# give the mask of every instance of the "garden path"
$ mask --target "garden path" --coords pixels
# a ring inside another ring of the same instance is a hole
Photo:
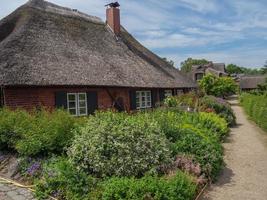
[[[6,183],[5,183],[0,180],[0,200],[34,200],[35,198],[34,199],[33,195],[29,190],[22,188]]]
[[[238,104],[238,100],[229,100],[237,117],[237,126],[231,129],[230,137],[224,142],[225,154],[225,161],[226,165],[221,175],[216,183],[212,185],[203,195],[202,200],[267,200],[267,134],[258,128],[254,123],[249,121],[242,108]]]

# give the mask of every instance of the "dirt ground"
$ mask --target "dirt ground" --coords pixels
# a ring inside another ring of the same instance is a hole
[[[237,126],[231,130],[230,136],[224,144],[225,152],[225,161],[226,165],[222,173],[217,182],[210,187],[203,195],[202,200],[267,200],[267,133],[265,133],[261,130],[252,122],[247,119],[247,117],[236,100],[232,100],[231,103],[237,117]]]

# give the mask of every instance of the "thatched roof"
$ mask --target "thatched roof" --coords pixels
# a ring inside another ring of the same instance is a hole
[[[256,76],[244,76],[240,78],[240,88],[243,89],[254,89],[258,88],[258,85],[263,84],[264,84],[267,79],[267,75],[261,75]]]
[[[212,67],[213,69],[222,73],[225,73],[226,72],[225,65],[224,63],[213,63]]]
[[[210,73],[216,76],[227,76],[228,74],[222,71],[216,70],[213,68],[207,68],[206,71],[206,73]]]
[[[101,19],[81,13],[75,10],[65,8],[40,0],[32,0],[27,3],[5,18],[0,21],[0,85],[21,85],[25,86],[30,85],[37,86],[66,85],[73,86],[77,85],[82,86],[105,86],[128,87],[172,88],[182,88],[195,87],[194,83],[185,77],[176,69],[144,47],[131,36],[126,30],[122,28],[121,36],[117,38]]]

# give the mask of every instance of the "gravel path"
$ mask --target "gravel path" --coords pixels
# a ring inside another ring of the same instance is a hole
[[[217,182],[208,189],[203,195],[202,200],[267,200],[267,134],[262,131],[253,123],[248,120],[245,114],[240,106],[238,106],[237,101],[231,101],[232,107],[236,113],[238,126],[232,129],[230,136],[224,144],[225,152],[225,158],[226,166]]]
[[[32,194],[29,190],[22,188],[20,188],[10,184],[4,183],[0,181],[0,200],[34,200],[34,198]]]

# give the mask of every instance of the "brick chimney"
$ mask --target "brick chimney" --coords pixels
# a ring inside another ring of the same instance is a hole
[[[120,4],[117,2],[113,3],[111,3],[107,5],[106,14],[106,21],[108,25],[112,30],[114,33],[114,34],[118,36],[120,33],[120,8],[119,10]]]

